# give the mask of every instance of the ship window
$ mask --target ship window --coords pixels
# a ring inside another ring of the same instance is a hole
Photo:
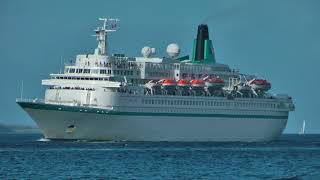
[[[106,74],[107,72],[107,70],[100,70],[100,74]]]
[[[74,73],[75,71],[75,69],[74,68],[70,68],[69,73]]]
[[[94,80],[98,80],[98,78],[94,78]]]

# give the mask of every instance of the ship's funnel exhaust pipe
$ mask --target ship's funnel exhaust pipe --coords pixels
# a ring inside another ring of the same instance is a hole
[[[196,45],[195,60],[203,60],[204,58],[204,52],[205,40],[209,40],[208,27],[206,24],[202,24],[198,26],[198,30],[197,34]]]
[[[195,63],[215,63],[215,59],[213,50],[212,46],[212,42],[209,38],[209,34],[208,27],[206,24],[200,24],[198,27],[197,37],[194,42],[194,46],[193,55],[192,61]]]

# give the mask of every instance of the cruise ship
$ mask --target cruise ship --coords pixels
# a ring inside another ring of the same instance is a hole
[[[124,54],[108,52],[108,35],[117,30],[118,19],[99,18],[102,22],[102,26],[94,30],[98,45],[92,54],[78,54],[73,62],[65,65],[62,73],[50,74],[49,78],[42,80],[42,85],[46,87],[44,98],[26,99],[19,97],[16,101],[36,123],[42,131],[45,138],[51,139],[131,141],[241,141],[249,142],[268,141],[278,138],[286,127],[290,111],[294,111],[294,105],[291,97],[285,94],[270,94],[271,83],[264,79],[248,74],[244,74],[216,61],[212,40],[210,40],[208,26],[204,24],[199,24],[196,38],[193,42],[193,50],[191,55],[180,55],[180,48],[176,43],[172,43],[167,46],[165,57],[157,57],[155,48],[146,46],[141,49],[142,57],[131,57]]]

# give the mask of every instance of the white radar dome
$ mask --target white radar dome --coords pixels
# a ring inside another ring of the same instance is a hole
[[[152,49],[150,47],[146,46],[142,48],[141,51],[142,55],[146,58],[150,57],[152,54]]]
[[[170,43],[167,47],[167,51],[166,49],[168,55],[170,56],[168,57],[174,58],[178,56],[180,52],[180,49],[178,45],[174,43],[171,44]]]

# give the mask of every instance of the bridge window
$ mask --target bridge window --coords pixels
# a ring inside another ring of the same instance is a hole
[[[75,69],[74,68],[70,68],[69,73],[75,73]]]
[[[100,70],[100,74],[106,74],[107,72],[107,70]]]
[[[90,69],[85,69],[84,68],[83,73],[90,73]]]

